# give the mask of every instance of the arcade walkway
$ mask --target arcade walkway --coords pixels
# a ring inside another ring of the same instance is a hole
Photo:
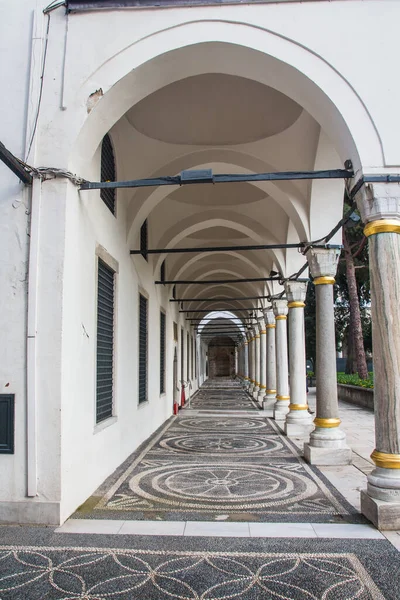
[[[82,599],[118,598],[124,600],[205,599],[210,600],[234,598],[248,600],[279,598],[297,600],[396,599],[400,582],[400,555],[381,533],[371,526],[352,504],[352,489],[369,469],[362,444],[356,445],[355,466],[318,469],[304,462],[300,453],[301,439],[294,443],[283,436],[272,419],[267,419],[237,381],[218,379],[207,382],[177,417],[173,417],[113,474],[65,525],[54,531],[50,528],[4,527],[0,529],[0,597],[4,600],[21,598]],[[358,428],[370,435],[370,415],[357,407],[357,419],[344,417],[344,428],[355,422]]]

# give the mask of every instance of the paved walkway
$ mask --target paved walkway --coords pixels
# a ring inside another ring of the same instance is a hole
[[[289,441],[271,420],[267,420],[237,382],[207,381],[188,407],[172,418],[110,477],[78,512],[59,529],[35,527],[0,527],[0,600],[79,599],[117,598],[122,600],[213,599],[267,600],[274,598],[298,600],[397,599],[400,585],[400,556],[394,546],[400,537],[396,532],[390,533],[391,543],[359,514],[359,487],[365,487],[366,474],[373,466],[368,457],[374,446],[373,415],[366,410],[342,404],[341,413],[344,428],[354,452],[354,465],[346,467],[312,468],[301,459],[302,439]],[[310,405],[315,404],[315,395],[310,392]]]

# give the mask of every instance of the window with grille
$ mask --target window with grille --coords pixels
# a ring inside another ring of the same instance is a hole
[[[97,345],[96,368],[96,422],[98,423],[112,416],[113,410],[113,372],[114,350],[114,325],[115,283],[115,272],[105,263],[100,259],[98,259],[98,280],[97,303]]]
[[[189,380],[189,376],[190,370],[189,372],[190,354],[189,337],[189,333],[187,333],[187,347],[186,345],[187,351],[187,378],[186,376],[187,381]]]
[[[148,252],[147,254],[148,246],[148,229],[147,218],[143,223],[141,227],[140,234],[140,246],[141,254],[146,261],[148,258]]]
[[[194,338],[194,355],[195,373],[195,378],[197,378],[197,360],[196,343],[196,338]]]
[[[193,337],[191,337],[191,380],[193,380],[193,362],[194,364],[193,357]]]
[[[148,301],[146,297],[140,294],[139,295],[139,403],[147,401],[147,366],[148,358],[147,354],[148,344]]]
[[[163,283],[165,280],[165,260],[164,260],[161,265],[160,272],[160,279]]]
[[[181,344],[180,342],[181,350],[181,380],[183,383],[184,377],[184,333],[182,328],[181,331]]]
[[[166,315],[161,310],[160,315],[160,394],[165,393],[165,370],[166,358],[165,354],[166,348]]]
[[[178,326],[176,322],[173,322],[173,337],[174,341],[178,342]]]
[[[114,153],[110,137],[107,133],[103,138],[101,150],[101,181],[116,181],[116,174]],[[100,196],[114,216],[115,214],[115,188],[100,189]]]

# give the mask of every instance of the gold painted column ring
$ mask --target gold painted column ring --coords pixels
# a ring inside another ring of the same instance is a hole
[[[293,301],[288,303],[288,307],[289,309],[294,308],[303,308],[306,306],[304,302],[298,301]]]
[[[318,418],[318,417],[314,419],[314,423],[316,427],[325,428],[334,428],[339,426],[341,422],[342,421],[338,418]]]
[[[400,469],[400,454],[396,454],[386,453],[375,450],[371,453],[371,458],[377,467],[381,468],[392,469]]]
[[[335,284],[335,278],[331,276],[322,276],[314,279],[313,282],[314,285],[331,285]]]
[[[285,315],[279,315],[274,318],[277,320],[286,320],[287,318],[287,316]]]
[[[400,220],[392,219],[380,219],[382,220],[373,221],[367,224],[364,230],[364,235],[367,237],[381,233],[400,233]]]

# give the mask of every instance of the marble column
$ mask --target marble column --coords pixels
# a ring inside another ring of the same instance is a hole
[[[254,336],[250,328],[248,335],[248,339],[249,361],[249,386],[248,390],[249,394],[252,394],[254,386],[255,381],[254,366]]]
[[[363,222],[366,224],[364,232],[368,240],[369,252],[374,380],[375,440],[375,448],[371,456],[376,467],[368,476],[367,490],[361,492],[361,512],[380,529],[400,530],[400,185],[396,183],[380,183],[363,186],[357,196],[357,200]]]
[[[275,316],[271,307],[264,311],[264,316],[266,324],[266,386],[265,395],[263,401],[263,408],[267,417],[273,417],[277,391],[276,390],[276,348],[275,337],[276,327]]]
[[[260,388],[258,394],[258,401],[263,409],[263,401],[266,391],[266,335],[265,322],[263,318],[259,318],[258,321],[259,325],[260,337],[260,376],[259,380],[260,382]]]
[[[274,407],[274,420],[285,421],[286,415],[289,411],[290,398],[289,394],[288,371],[287,327],[287,317],[288,311],[287,304],[287,300],[282,299],[273,301],[273,307],[276,323],[276,362],[277,384],[277,390],[276,401]]]
[[[286,417],[284,429],[288,437],[296,437],[308,435],[314,428],[312,415],[308,412],[306,377],[306,364],[304,318],[304,311],[307,286],[307,282],[291,281],[285,282],[285,289],[288,302],[289,315],[288,319],[289,333],[289,359],[290,393],[291,402],[289,406],[289,411]]]
[[[253,390],[253,398],[257,400],[258,398],[258,393],[260,390],[260,336],[258,324],[254,326],[254,338],[255,360],[255,384]]]
[[[244,379],[245,387],[248,388],[249,384],[249,357],[248,346],[248,342],[247,338],[245,338],[243,344],[243,351],[244,369],[243,374],[244,372]]]
[[[338,407],[336,366],[336,350],[334,316],[333,291],[334,277],[336,273],[340,250],[334,249],[312,248],[306,254],[316,293],[316,407],[315,430],[311,433],[309,442],[304,445],[304,456],[309,463],[319,465],[343,465],[351,463],[351,449],[347,446],[345,434],[341,428]]]

